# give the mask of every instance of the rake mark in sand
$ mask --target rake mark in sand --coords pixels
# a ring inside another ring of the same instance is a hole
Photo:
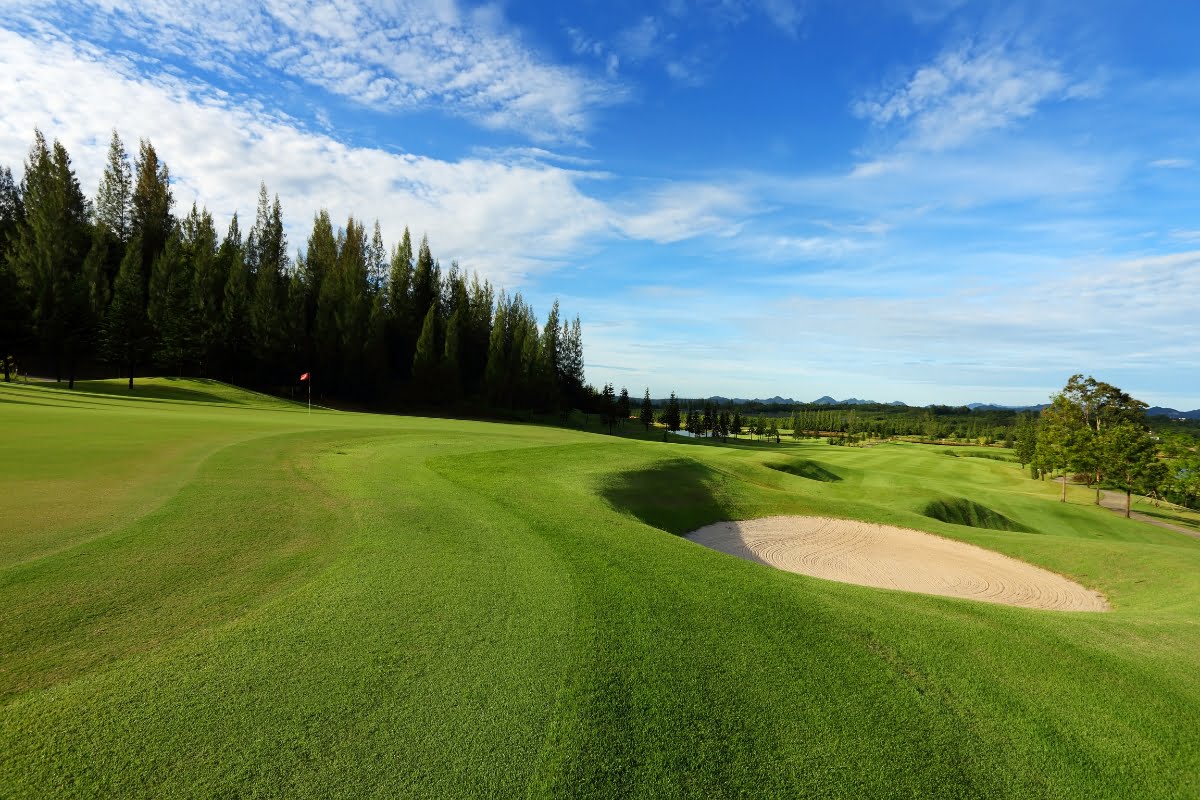
[[[1032,608],[1068,611],[1105,611],[1110,608],[1102,595],[1055,573],[983,548],[915,530],[858,521],[816,517],[780,517],[712,524],[686,535],[689,540],[716,550],[784,570],[841,582]]]

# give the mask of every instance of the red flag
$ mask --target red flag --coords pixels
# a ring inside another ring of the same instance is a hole
[[[310,375],[307,371],[301,375],[299,380],[301,381],[305,381],[309,379]]]

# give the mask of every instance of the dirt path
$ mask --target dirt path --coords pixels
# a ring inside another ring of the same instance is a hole
[[[913,530],[856,521],[816,517],[770,517],[747,521],[717,523],[692,532],[686,538],[710,548],[784,570],[842,582],[1033,608],[1072,611],[1104,611],[1109,609],[1105,597],[1058,574],[980,547]]]
[[[1131,511],[1130,518],[1180,533],[1195,538],[1200,538],[1200,532],[1186,527],[1169,523],[1136,511]],[[1101,496],[1101,506],[1124,516],[1126,499],[1124,493],[1103,490]]]

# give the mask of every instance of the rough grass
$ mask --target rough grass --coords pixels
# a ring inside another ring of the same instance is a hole
[[[945,457],[919,444],[837,449],[815,443],[772,445],[642,441],[531,426],[293,411],[244,403],[0,386],[0,475],[7,505],[0,532],[0,794],[19,797],[690,796],[1191,797],[1200,791],[1200,541],[1096,509],[1087,491],[1030,481],[1013,464]],[[825,514],[923,528],[1043,565],[1105,592],[1115,609],[1105,616],[1040,612],[838,584],[781,572],[707,550],[673,535],[719,519],[781,513]],[[914,509],[945,496],[970,498],[1038,533],[971,528],[927,518]],[[823,482],[767,468],[783,460],[817,461],[842,481]]]

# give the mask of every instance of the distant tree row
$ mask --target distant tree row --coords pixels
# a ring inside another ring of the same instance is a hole
[[[706,407],[740,413],[745,419],[775,419],[779,429],[792,431],[795,436],[821,437],[833,434],[838,437],[865,438],[917,437],[932,441],[950,440],[983,444],[1012,443],[1018,411],[997,409],[975,410],[965,406],[932,405],[924,407],[878,404],[787,404],[710,399],[677,399],[684,416],[693,409],[703,414]],[[654,407],[663,410],[670,400],[652,400]]]
[[[268,386],[293,384],[302,372],[310,373],[323,394],[367,400],[397,398],[446,403],[469,397],[499,407],[551,409],[592,402],[594,391],[585,386],[581,322],[562,319],[556,302],[542,326],[520,294],[509,296],[452,263],[443,271],[424,237],[415,246],[406,228],[399,244],[388,250],[377,221],[370,231],[352,216],[339,228],[324,209],[316,214],[303,252],[290,259],[280,200],[261,185],[254,222],[246,234],[236,213],[221,236],[209,211],[195,206],[176,218],[169,172],[149,141],[142,141],[132,165],[119,135],[113,131],[107,162],[94,202],[83,194],[65,147],[37,132],[19,184],[8,167],[0,167],[0,351],[8,381],[14,353],[38,354],[73,386],[79,364],[101,361],[128,377],[152,369]]]

